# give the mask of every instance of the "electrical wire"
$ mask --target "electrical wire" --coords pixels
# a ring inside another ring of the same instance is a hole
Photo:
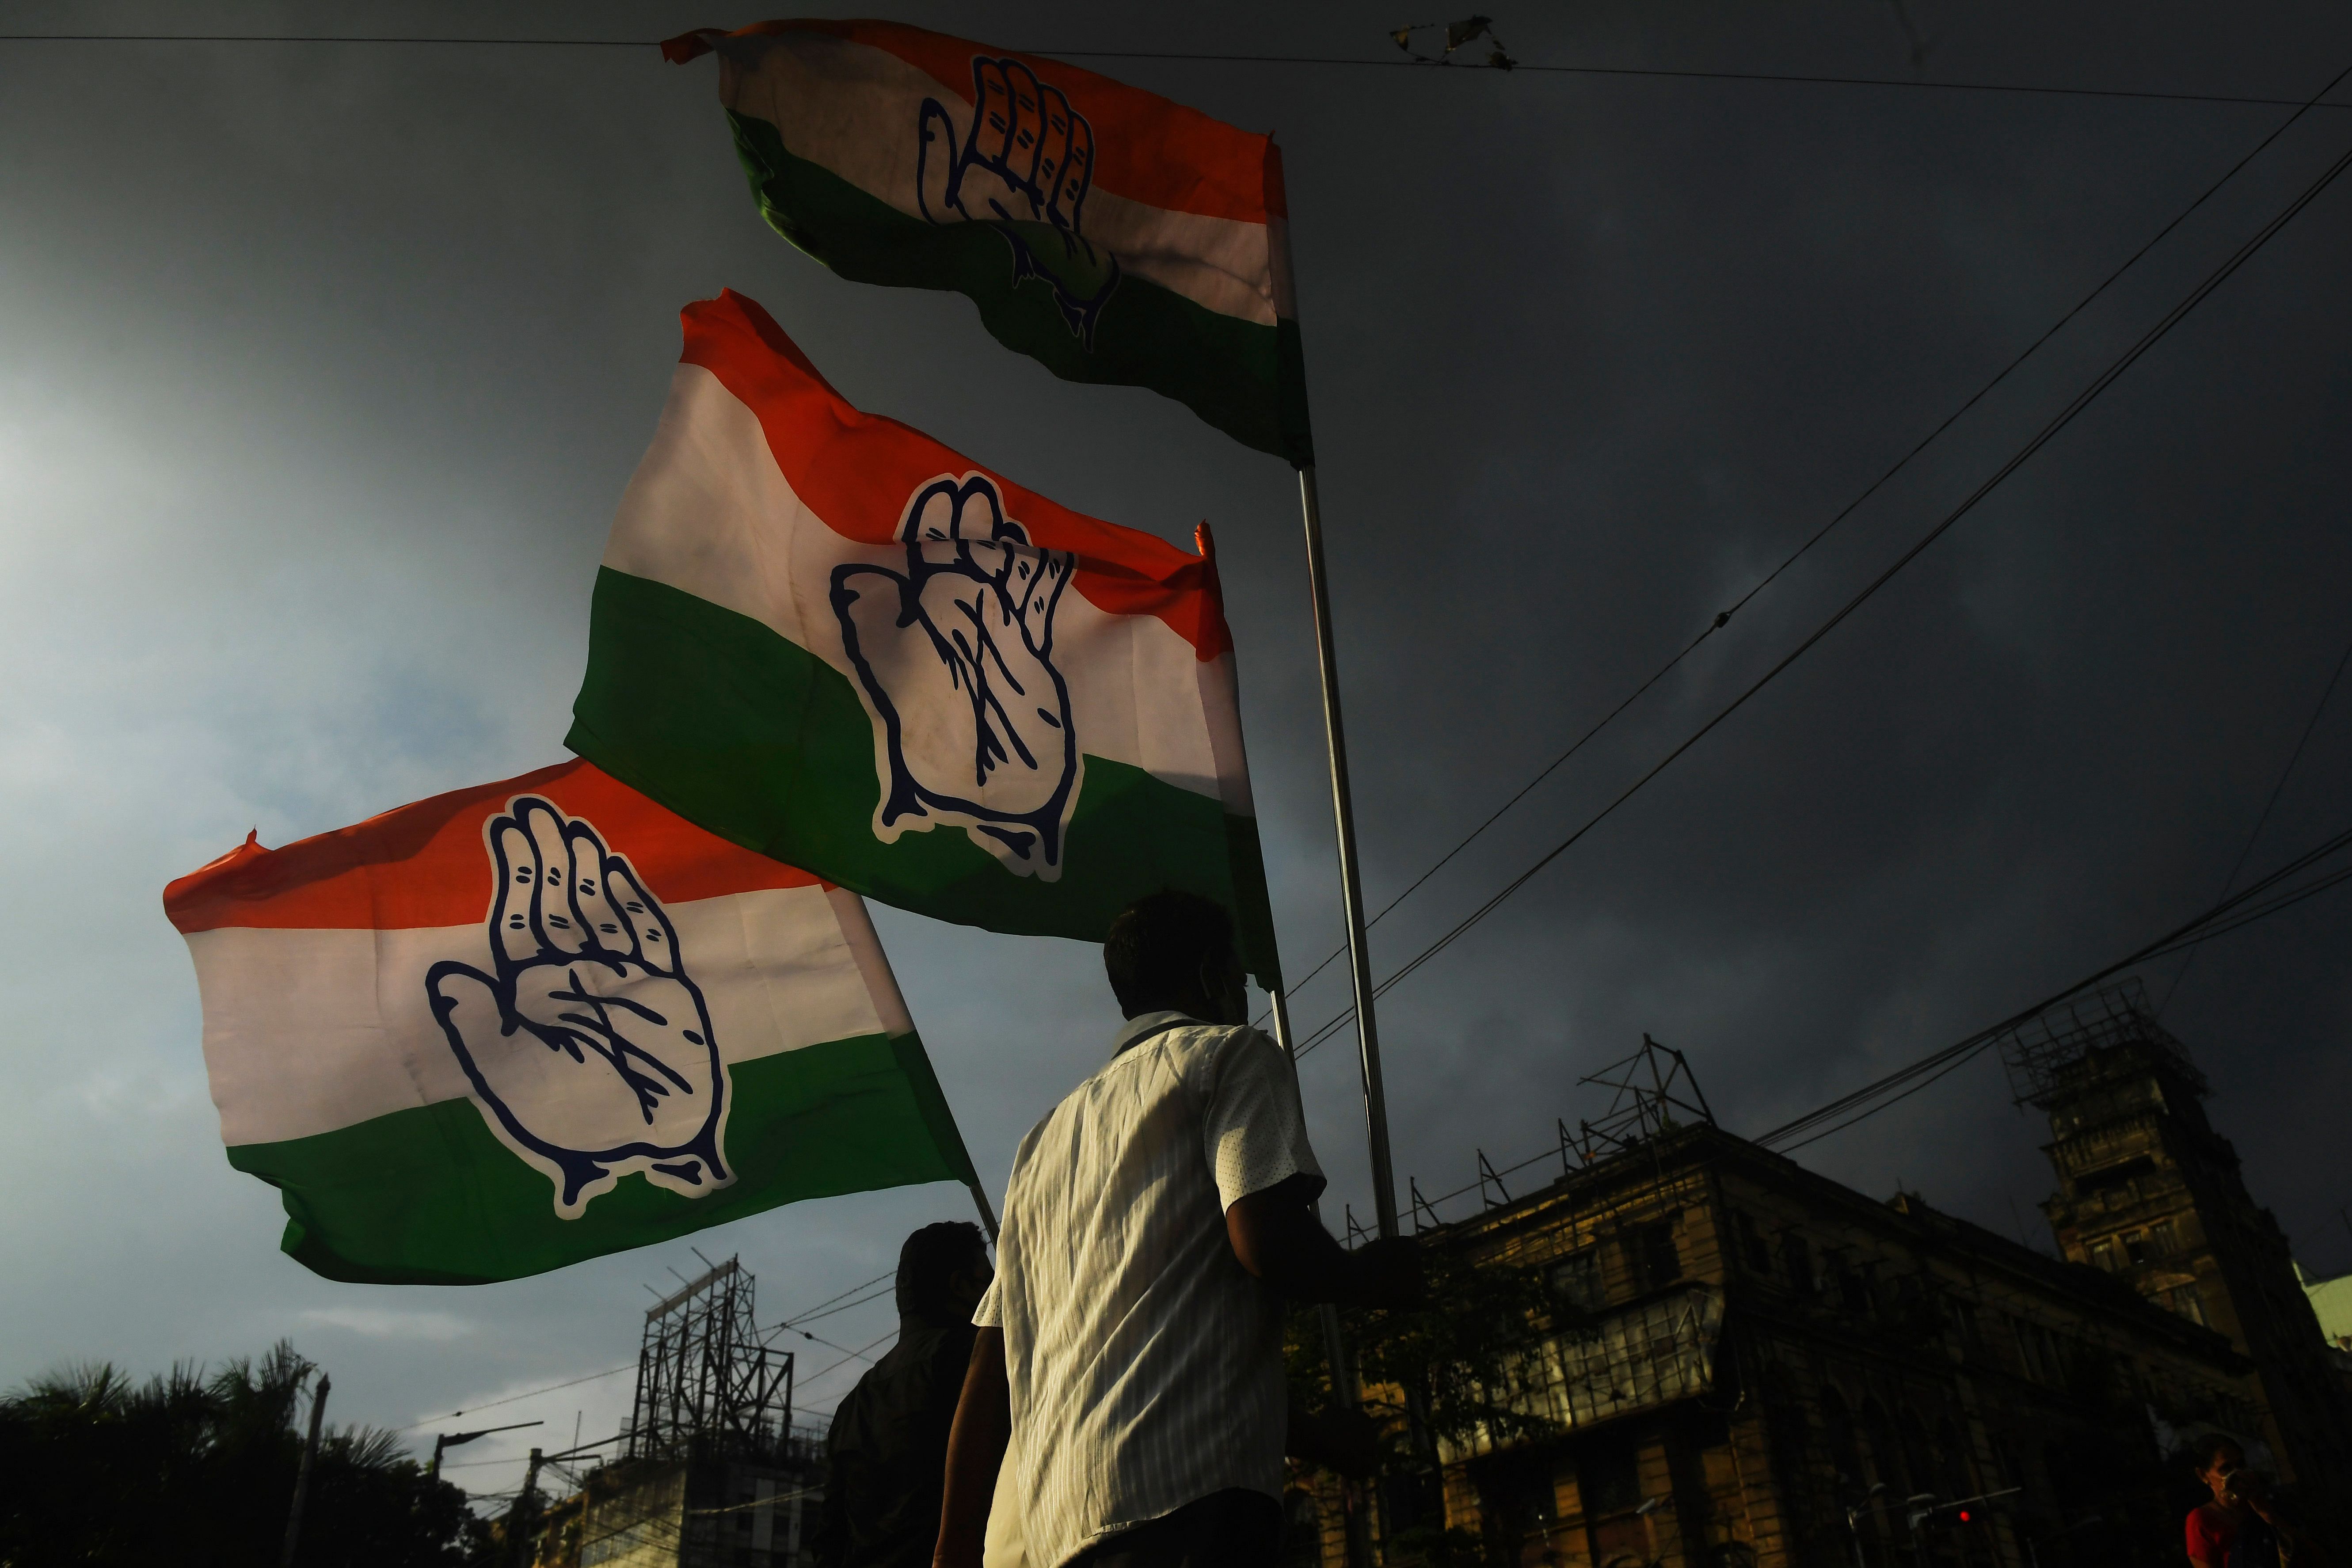
[[[1848,1126],[1907,1096],[2066,999],[2095,986],[2123,970],[2225,934],[2281,910],[2352,878],[2350,866],[2268,899],[2262,898],[2279,885],[2352,845],[2352,829],[2346,829],[2284,864],[2240,893],[2222,900],[2186,923],[2060,991],[1987,1028],[1751,1140],[1759,1146],[1795,1149]],[[1799,1132],[1812,1134],[1790,1143]]]
[[[771,1334],[799,1330],[802,1325],[891,1299],[896,1293],[894,1279],[891,1284],[853,1300],[780,1323],[767,1332]]]
[[[803,1390],[820,1379],[847,1364],[852,1360],[864,1359],[870,1360],[868,1352],[894,1337],[898,1331],[895,1328],[868,1343],[859,1351],[848,1352],[841,1359],[797,1382],[797,1387]]]
[[[2213,906],[2186,924],[2029,1008],[1747,1142],[1788,1153],[1850,1127],[1911,1097],[1977,1058],[2021,1025],[2124,970],[2227,935],[2352,879],[2352,863],[2258,902],[2256,896],[2352,845],[2352,828],[2325,840],[2269,874],[2245,892]],[[1498,1169],[1489,1169],[1483,1178],[1434,1196],[1418,1195],[1415,1206],[1434,1215],[1436,1206],[1483,1189],[1485,1184],[1562,1155],[1555,1146]],[[1809,1135],[1790,1142],[1801,1131]]]
[[[784,1319],[766,1330],[754,1331],[765,1336],[762,1342],[769,1342],[777,1333],[803,1323],[880,1299],[881,1291],[868,1297],[860,1295],[886,1282],[895,1282],[896,1268],[818,1303],[796,1316]],[[852,1297],[861,1297],[860,1300],[848,1300]]]
[[[1944,81],[1839,75],[1545,64],[1514,61],[1512,73],[1775,84],[1883,88],[1916,90],[2279,107],[2294,105],[2299,100],[2266,96],[1988,82]],[[0,34],[0,42],[268,44],[658,48],[660,41],[645,39],[438,36],[19,34]],[[1264,55],[1161,50],[1084,50],[1034,48],[1013,52],[1066,59],[1130,59],[1195,63],[1253,64],[1425,70],[1426,63],[1410,59],[1295,55]],[[1455,75],[1489,67],[1454,68]]]
[[[1730,702],[1675,747],[1585,822],[1458,923],[1375,987],[1374,996],[1381,995],[1451,946],[1816,646],[2028,461],[2339,177],[2352,160],[2349,147],[2297,195],[2077,394],[2005,462],[1890,564]],[[1350,1005],[1320,1026],[1297,1050],[1302,1056],[1320,1044],[1354,1016]]]
[[[2352,73],[2348,65],[2257,142],[2097,284],[1772,569],[1736,599],[1667,661],[1617,704],[1370,919],[1368,929],[1402,903],[1661,680],[1869,500],[2112,286]],[[1348,952],[1343,943],[1293,984],[1294,993]]]
[[[527,1391],[426,1419],[404,1426],[387,1429],[394,1432],[407,1432],[532,1397],[636,1369],[637,1363],[631,1363],[554,1384]]]
[[[2221,893],[2226,895],[2244,868],[2288,781],[2293,774],[2352,658],[2352,644],[2347,644],[2300,736],[2273,787],[2229,875],[2221,885]],[[2156,1016],[2159,1020],[2195,963],[2197,952],[2192,950],[2174,976],[2156,1005]]]
[[[840,1352],[849,1358],[865,1361],[871,1364],[875,1359],[866,1352],[885,1340],[891,1338],[898,1331],[894,1328],[862,1349],[853,1350],[821,1337],[803,1331],[803,1338]],[[824,1375],[820,1372],[812,1377]]]

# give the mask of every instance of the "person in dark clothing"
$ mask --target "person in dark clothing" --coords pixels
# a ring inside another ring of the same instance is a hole
[[[827,1441],[827,1475],[811,1552],[820,1568],[928,1568],[938,1539],[946,1451],[950,1431],[977,1331],[969,1320],[993,1275],[981,1231],[971,1223],[940,1223],[913,1232],[902,1247],[896,1291],[900,1324],[897,1343],[862,1378],[836,1409]]]

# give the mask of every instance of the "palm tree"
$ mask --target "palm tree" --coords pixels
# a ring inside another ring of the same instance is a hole
[[[39,1377],[0,1399],[0,1473],[11,1479],[0,1494],[0,1568],[71,1562],[97,1568],[169,1562],[196,1568],[275,1563],[278,1557],[301,1449],[294,1415],[315,1367],[282,1341],[259,1359],[230,1359],[215,1373],[185,1362],[141,1384],[109,1363],[84,1364]],[[357,1426],[330,1433],[322,1442],[306,1513],[300,1568],[450,1568],[483,1558],[490,1540],[457,1488],[425,1476],[393,1433]]]

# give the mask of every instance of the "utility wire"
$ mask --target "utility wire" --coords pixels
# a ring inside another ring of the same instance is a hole
[[[766,1332],[772,1336],[789,1331],[801,1331],[802,1325],[889,1299],[895,1294],[895,1283],[845,1302],[804,1314],[800,1317],[776,1325]]]
[[[2352,879],[2352,864],[2251,905],[2245,901],[2352,844],[2352,829],[2325,841],[2264,878],[2255,888],[2207,910],[2200,916],[2130,955],[1999,1024],[1948,1047],[1780,1126],[1748,1140],[1760,1148],[1784,1144],[1783,1153],[1842,1131],[1920,1091],[1973,1059],[2020,1026],[2126,968],[2213,941]],[[1489,1182],[1563,1155],[1557,1145],[1486,1173],[1485,1177],[1433,1196],[1420,1196],[1418,1205],[1433,1213],[1436,1206],[1480,1190]],[[1795,1142],[1786,1142],[1801,1131],[1811,1133]]]
[[[1954,509],[1772,667],[1570,834],[1445,933],[1375,987],[1374,996],[1381,995],[1452,945],[1817,645],[2022,466],[2329,186],[2352,163],[2352,149],[2347,149],[2299,195],[2200,282]],[[1354,1016],[1350,1005],[1318,1028],[1297,1050],[1301,1056],[1328,1038]]]
[[[388,1429],[394,1432],[411,1431],[532,1397],[544,1394],[635,1370],[637,1363],[632,1363],[551,1385],[527,1391],[420,1421],[412,1425]]]
[[[553,1384],[523,1392],[440,1415],[425,1419],[411,1425],[389,1429],[394,1432],[406,1432],[435,1425],[442,1421],[457,1419],[467,1415],[530,1398],[540,1394],[562,1389],[636,1369],[637,1363],[633,1362],[625,1364]],[[883,1280],[895,1278],[895,1270],[869,1280],[823,1302],[797,1320],[789,1320],[766,1331],[771,1336],[800,1321],[813,1321],[822,1310],[868,1289]],[[816,1340],[833,1349],[843,1349],[827,1341]],[[880,1338],[865,1348],[871,1351],[873,1345],[882,1342]],[[865,1352],[852,1352],[853,1356],[863,1356]],[[455,1464],[445,1465],[445,1468],[460,1468]],[[805,1337],[814,1340],[816,1336],[809,1335]],[[885,1334],[882,1339],[889,1338],[889,1334]],[[485,1461],[471,1461],[468,1463],[479,1463]]]
[[[894,1336],[898,1331],[895,1328],[872,1341],[859,1351],[850,1352],[840,1360],[798,1381],[798,1386],[803,1388],[856,1359],[870,1359],[867,1353]]]
[[[2331,837],[2264,876],[2241,893],[2224,899],[2184,924],[2062,990],[1985,1029],[1751,1140],[1761,1147],[1782,1145],[1792,1150],[1844,1128],[1916,1091],[2069,997],[2097,985],[2121,971],[2241,928],[2352,878],[2352,868],[2345,868],[2259,903],[2263,894],[2352,844],[2352,828]],[[1811,1134],[1795,1142],[1788,1142],[1801,1133]]]
[[[1676,668],[1741,610],[1875,494],[2120,279],[2352,73],[2348,66],[2263,137],[2089,291],[1779,563],[1721,612],[1690,641],[1404,889],[1370,918],[1368,928],[1394,910]],[[1292,985],[1294,992],[1348,952],[1343,943]]]
[[[895,1328],[878,1338],[861,1350],[852,1350],[818,1336],[803,1331],[803,1338],[840,1352],[852,1359],[861,1360],[872,1364],[874,1358],[866,1352],[898,1332]]]
[[[2220,889],[2225,896],[2242,872],[2288,781],[2293,774],[2348,664],[2352,664],[2352,644],[2347,644],[2294,747],[2273,787],[2232,868]],[[2159,1020],[2195,963],[2197,952],[2192,950],[2174,976],[2156,1007],[2156,1015]]]
[[[2300,100],[2268,96],[1880,78],[1861,76],[1515,63],[1513,73],[1899,89],[1918,90],[2289,107]],[[660,41],[638,39],[446,36],[0,34],[0,42],[270,44],[657,48]],[[1079,50],[1040,48],[1014,52],[1067,59],[1128,59],[1402,69],[1427,69],[1427,63],[1410,59],[1143,50]],[[1455,68],[1463,72],[1489,67]]]
[[[336,36],[321,35],[122,35],[0,34],[0,42],[310,44],[539,47],[658,48],[658,42],[635,39],[488,37]]]
[[[897,1271],[893,1268],[839,1293],[791,1318],[784,1319],[765,1331],[755,1331],[772,1338],[774,1334],[803,1321],[814,1321],[819,1317],[865,1303],[848,1300],[886,1282],[895,1280]],[[846,1303],[839,1307],[835,1303]]]

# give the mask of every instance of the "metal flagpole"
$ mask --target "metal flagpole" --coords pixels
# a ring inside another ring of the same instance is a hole
[[[1315,468],[1310,465],[1298,469],[1314,622],[1317,638],[1353,987],[1376,1213],[1380,1236],[1387,1239],[1400,1235],[1374,1008],[1374,991],[1366,941],[1366,924],[1328,590],[1328,579]]]
[[[1318,1321],[1326,1344],[1334,1397],[1343,1411],[1355,1412],[1360,1410],[1360,1394],[1352,1361],[1348,1355],[1337,1307],[1326,1301],[1318,1306]],[[1343,1476],[1341,1481],[1348,1561],[1351,1568],[1370,1568],[1373,1562],[1369,1510],[1357,1485]],[[1276,1042],[1292,1066],[1295,1090],[1297,1087],[1295,1043],[1284,992],[1269,991]],[[1313,1207],[1317,1220],[1320,1224],[1319,1199]]]

